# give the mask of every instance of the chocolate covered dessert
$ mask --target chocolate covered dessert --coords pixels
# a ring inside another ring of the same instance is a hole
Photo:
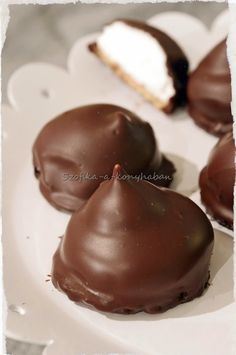
[[[226,39],[220,43],[202,60],[197,68],[190,76],[188,84],[188,95],[189,103],[188,107],[189,113],[196,123],[198,125],[210,133],[219,136],[223,135],[232,129],[233,120],[231,110],[231,79],[229,65],[227,58],[226,47]]]
[[[201,192],[201,197],[202,201],[206,207],[208,213],[221,224],[233,230],[233,192],[235,180],[235,166],[234,162],[235,158],[235,146],[232,132],[229,132],[221,138],[214,148],[211,153],[206,167],[201,172],[199,181]]]
[[[145,23],[131,20],[116,20],[105,27],[101,35],[97,38],[96,42],[89,45],[89,49],[94,53],[122,79],[129,85],[142,95],[156,107],[168,113],[173,111],[175,107],[184,104],[186,100],[186,88],[188,72],[188,61],[185,55],[177,43],[166,34],[156,28],[150,26]]]
[[[92,194],[103,180],[111,177],[114,164],[119,161],[129,174],[137,175],[141,178],[146,178],[160,186],[169,186],[172,180],[175,169],[172,163],[160,152],[151,127],[148,123],[143,121],[135,114],[121,107],[104,104],[97,104],[80,107],[64,113],[45,125],[39,134],[33,146],[33,161],[36,177],[38,178],[41,192],[52,205],[59,209],[73,211],[79,208]]]
[[[116,165],[114,169],[112,179],[104,181],[84,205],[72,215],[63,238],[53,258],[52,281],[55,287],[66,294],[74,302],[92,306],[99,310],[126,314],[139,312],[156,313],[162,312],[181,303],[187,302],[201,295],[208,284],[209,276],[209,265],[214,239],[212,226],[203,211],[190,199],[171,190],[164,188],[159,188],[144,180],[128,179],[126,173],[122,172],[120,166]]]

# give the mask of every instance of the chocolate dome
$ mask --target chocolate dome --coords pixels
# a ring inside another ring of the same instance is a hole
[[[229,65],[227,58],[226,47],[226,39],[220,43],[202,60],[197,68],[190,76],[188,84],[189,113],[197,124],[210,133],[220,136],[231,130],[233,121],[231,110],[231,79]]]
[[[124,175],[120,175],[120,165],[114,167],[114,177],[110,180],[103,182],[87,202],[76,212],[72,215],[63,238],[53,258],[52,279],[54,286],[65,293],[72,301],[89,305],[103,311],[122,313],[135,313],[141,311],[149,313],[158,313],[201,295],[208,283],[209,275],[209,264],[213,246],[213,230],[209,221],[204,213],[196,204],[186,197],[166,188],[159,188],[144,180],[139,181],[127,179]]]
[[[235,148],[232,131],[221,138],[211,152],[207,165],[201,172],[199,182],[201,190],[201,195],[202,201],[206,207],[209,214],[221,224],[233,229],[233,193],[235,178],[235,167],[234,163],[235,157]]]
[[[73,211],[79,208],[92,194],[103,180],[111,177],[114,164],[118,162],[122,164],[129,174],[146,174],[147,179],[149,174],[155,174],[159,176],[152,175],[156,183],[162,186],[168,186],[171,182],[175,167],[159,151],[151,126],[126,109],[114,105],[98,104],[81,107],[64,113],[48,123],[39,134],[33,146],[33,159],[36,177],[39,179],[40,189],[47,200],[58,209]]]

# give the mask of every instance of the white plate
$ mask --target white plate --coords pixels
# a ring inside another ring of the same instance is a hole
[[[211,267],[212,285],[202,297],[191,302],[177,307],[161,315],[152,315],[140,314],[128,316],[111,315],[93,311],[75,305],[45,281],[50,273],[52,256],[65,229],[69,216],[53,209],[43,198],[39,192],[31,164],[31,150],[32,144],[39,130],[47,121],[60,112],[86,103],[105,102],[117,104],[130,109],[152,124],[162,150],[175,161],[178,171],[174,187],[181,192],[194,197],[197,193],[199,172],[206,162],[210,151],[217,140],[196,126],[183,109],[169,117],[158,111],[118,79],[91,54],[87,50],[86,45],[96,37],[96,33],[80,39],[70,51],[67,71],[45,63],[31,63],[17,70],[11,78],[8,87],[8,94],[11,105],[3,108],[4,145],[3,150],[4,177],[3,186],[3,199],[5,287],[8,303],[10,307],[7,324],[7,334],[21,340],[49,344],[44,355],[74,355],[80,353],[127,353],[165,355],[232,354],[231,320],[233,296],[233,242],[227,230],[216,230],[216,242]],[[175,13],[166,13],[153,17],[149,22],[171,34],[183,47],[188,54],[192,69],[202,57],[227,31],[228,14],[224,13],[215,22],[210,33],[197,19],[185,14]],[[208,334],[211,330],[214,334],[214,338]],[[201,47],[194,45],[200,42]]]

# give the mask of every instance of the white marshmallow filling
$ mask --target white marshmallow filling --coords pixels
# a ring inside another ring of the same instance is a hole
[[[97,41],[98,49],[112,62],[117,65],[138,84],[141,85],[154,96],[163,102],[168,102],[176,94],[172,77],[169,75],[167,67],[167,55],[156,39],[148,33],[144,31],[128,25],[120,21],[116,21],[110,25],[106,26]]]

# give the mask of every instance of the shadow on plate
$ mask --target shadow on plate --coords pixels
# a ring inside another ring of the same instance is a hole
[[[186,107],[182,108],[182,107],[178,108],[177,108],[174,114],[174,117],[173,118],[175,122],[178,121],[182,121],[189,120],[191,119],[187,112]]]
[[[174,175],[174,179],[170,187],[170,188],[179,192],[186,196],[189,196],[195,192],[198,188],[198,182],[199,172],[198,168],[195,164],[184,158],[180,156],[173,154],[169,153],[165,153],[166,157],[171,161],[173,162],[175,166],[177,171]]]

